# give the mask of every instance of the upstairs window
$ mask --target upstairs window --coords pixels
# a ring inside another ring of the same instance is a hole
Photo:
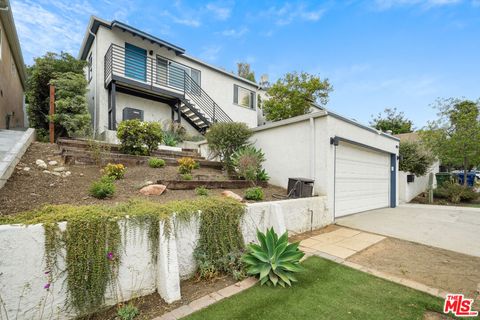
[[[238,85],[234,85],[234,103],[240,106],[251,109],[255,109],[255,92],[239,86]]]
[[[87,73],[88,77],[87,78],[89,83],[91,81],[93,73],[92,71],[93,71],[92,67],[93,65],[93,61],[92,54],[91,52],[88,58],[88,66],[87,64],[88,69]]]

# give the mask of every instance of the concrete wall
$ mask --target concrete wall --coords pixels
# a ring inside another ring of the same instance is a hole
[[[428,188],[429,174],[432,173],[434,174],[433,185],[434,189],[436,187],[436,183],[435,174],[439,172],[439,163],[437,160],[429,169],[426,175],[419,177],[415,177],[414,182],[408,183],[407,181],[407,177],[410,173],[409,172],[399,171],[399,203],[407,203],[423,192],[427,191]]]
[[[244,122],[251,127],[257,126],[257,109],[253,110],[239,106],[233,103],[233,91],[234,83],[253,91],[257,90],[256,86],[243,81],[213,69],[204,64],[197,62],[195,59],[180,55],[178,56],[164,48],[150,42],[134,36],[127,32],[123,32],[116,28],[112,30],[101,26],[96,34],[96,38],[88,54],[93,53],[93,68],[94,76],[89,85],[89,94],[88,98],[92,114],[95,119],[97,131],[101,133],[107,129],[108,125],[108,92],[104,87],[104,57],[111,44],[115,44],[124,48],[126,42],[153,52],[150,57],[154,58],[158,55],[173,61],[183,64],[201,71],[201,86],[214,101],[235,121],[240,122]],[[117,101],[117,120],[122,108]],[[171,118],[170,113],[166,119]],[[156,103],[151,101],[152,105]]]
[[[15,63],[11,48],[6,35],[4,26],[0,18],[0,29],[2,40],[1,45],[0,68],[0,129],[5,129],[7,124],[6,119],[7,115],[10,115],[10,128],[22,128],[25,126],[24,121],[24,90],[20,79],[19,72]]]
[[[0,319],[72,319],[76,315],[64,305],[67,293],[65,285],[66,273],[61,273],[53,282],[49,290],[43,288],[48,281],[44,256],[44,227],[38,224],[25,227],[20,225],[0,225],[0,298]],[[160,224],[160,233],[158,259],[156,263],[151,261],[151,257],[147,232],[127,220],[120,221],[123,247],[117,287],[107,288],[105,305],[111,305],[157,291],[168,303],[180,299],[180,280],[191,277],[196,269],[193,253],[199,238],[198,232],[200,224],[199,216],[194,216],[187,224],[173,219],[173,231],[168,239],[163,232],[164,224]],[[245,242],[257,241],[255,234],[257,229],[264,231],[271,226],[279,233],[286,231],[293,234],[319,228],[332,223],[333,219],[326,208],[326,197],[314,197],[301,199],[248,204],[241,228]],[[60,258],[59,269],[64,268],[65,262]],[[60,228],[64,230],[67,223],[61,223]]]

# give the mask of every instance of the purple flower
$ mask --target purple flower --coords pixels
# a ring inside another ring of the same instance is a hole
[[[113,253],[112,252],[108,252],[107,255],[107,259],[109,260],[113,260],[114,258]]]
[[[48,284],[45,284],[43,288],[48,290],[50,287],[50,283],[46,283]]]
[[[44,274],[47,275],[51,272],[49,271],[45,271]]]

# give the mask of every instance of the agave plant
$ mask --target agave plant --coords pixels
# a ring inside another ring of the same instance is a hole
[[[297,248],[300,243],[295,243],[289,244],[287,231],[279,237],[271,227],[265,234],[257,230],[257,235],[260,245],[251,243],[247,247],[247,253],[243,256],[242,260],[248,267],[246,272],[250,275],[258,275],[261,285],[265,284],[269,285],[273,284],[275,286],[278,284],[285,288],[285,285],[291,286],[292,282],[298,281],[293,274],[304,270],[300,264],[300,260],[305,254]]]

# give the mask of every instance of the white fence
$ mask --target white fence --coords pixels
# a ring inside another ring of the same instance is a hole
[[[67,308],[65,303],[67,295],[65,272],[52,283],[48,291],[43,287],[48,281],[48,277],[45,273],[44,230],[41,224],[27,226],[15,225],[0,225],[0,312],[0,319],[70,319],[75,317],[74,311]],[[199,236],[199,218],[186,223],[174,223],[175,232],[170,234],[170,238],[160,237],[157,262],[152,262],[149,247],[149,240],[145,231],[125,220],[119,222],[122,233],[123,255],[121,261],[116,288],[107,288],[105,305],[111,305],[158,291],[165,301],[170,302],[180,299],[180,279],[188,278],[194,274],[196,267],[193,255]],[[329,213],[325,196],[309,198],[248,204],[241,228],[246,243],[255,241],[256,229],[263,231],[272,226],[278,232],[298,233],[322,227],[332,223],[334,219]],[[64,267],[64,261],[59,261],[59,268]],[[67,223],[63,223],[59,225],[63,230]],[[160,228],[164,227],[161,223]]]

